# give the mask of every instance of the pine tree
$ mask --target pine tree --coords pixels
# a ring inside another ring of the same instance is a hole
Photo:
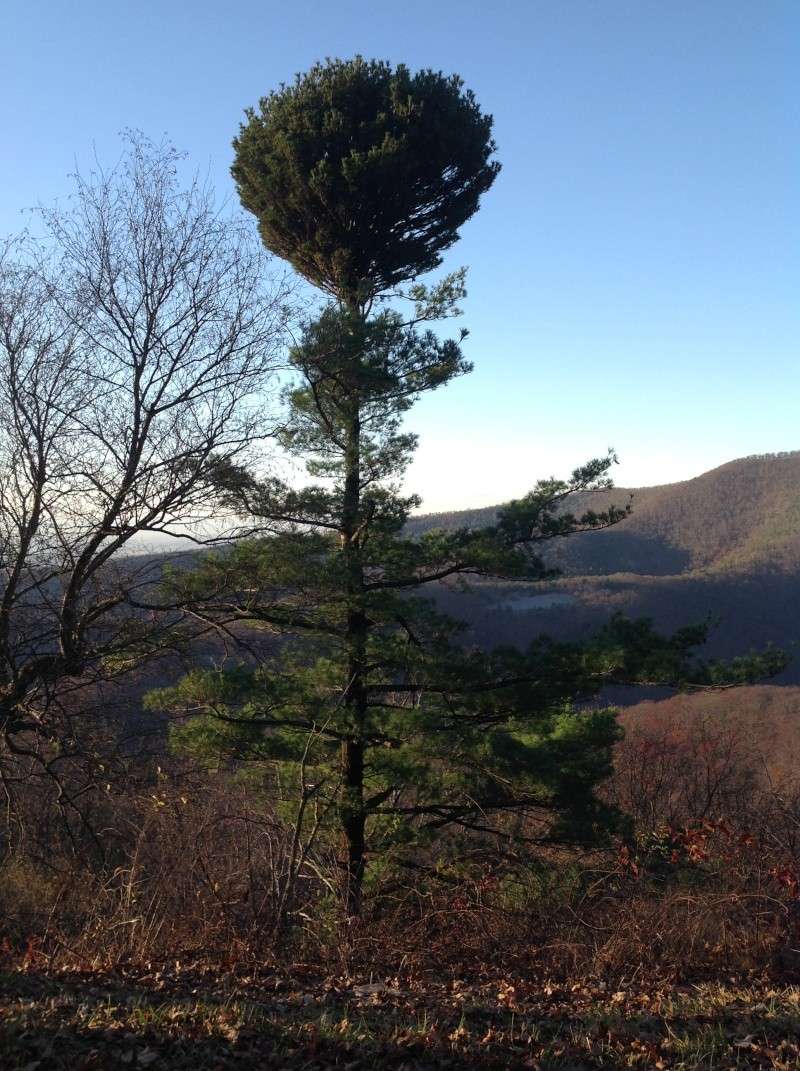
[[[442,340],[428,325],[455,314],[465,294],[462,271],[429,288],[413,280],[436,265],[497,175],[490,121],[458,79],[358,59],[321,65],[263,100],[239,133],[233,170],[244,206],[257,216],[263,241],[329,297],[289,355],[296,379],[288,392],[283,446],[304,461],[313,482],[302,490],[222,464],[217,479],[226,503],[261,526],[263,538],[241,542],[172,582],[196,614],[227,626],[237,621],[282,637],[276,657],[221,670],[196,670],[156,701],[194,714],[175,736],[184,749],[271,762],[284,789],[302,770],[301,794],[312,795],[341,839],[344,898],[348,915],[359,913],[366,862],[377,854],[414,865],[445,830],[462,856],[485,851],[489,834],[534,843],[588,842],[612,826],[615,817],[596,797],[596,788],[608,775],[619,730],[611,710],[576,710],[574,701],[594,695],[608,681],[685,680],[702,628],[660,639],[647,623],[615,621],[588,645],[557,644],[543,637],[526,650],[470,650],[457,623],[438,612],[430,594],[437,583],[492,576],[532,583],[553,577],[540,554],[545,541],[608,526],[625,515],[621,510],[570,512],[571,495],[608,488],[612,455],[592,461],[564,481],[546,480],[502,510],[495,526],[410,537],[404,527],[419,499],[401,494],[399,483],[417,442],[401,425],[404,415],[419,397],[470,371],[459,340]],[[401,296],[411,300],[409,316],[397,311]]]

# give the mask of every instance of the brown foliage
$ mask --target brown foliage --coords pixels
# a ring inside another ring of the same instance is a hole
[[[143,760],[136,777],[86,790],[81,817],[53,806],[52,782],[20,779],[26,823],[7,826],[7,856],[0,870],[0,906],[8,946],[51,962],[135,964],[188,956],[243,969],[298,958],[341,971],[407,971],[429,977],[485,968],[566,979],[575,973],[616,979],[638,972],[678,979],[767,970],[794,977],[800,967],[800,787],[759,751],[742,725],[684,705],[658,717],[658,704],[627,713],[628,736],[618,749],[616,773],[607,787],[607,797],[631,816],[634,832],[609,851],[581,858],[563,852],[485,851],[478,866],[386,874],[368,899],[363,919],[343,928],[336,910],[334,847],[323,840],[307,853],[299,849],[290,817],[277,812],[258,782]]]

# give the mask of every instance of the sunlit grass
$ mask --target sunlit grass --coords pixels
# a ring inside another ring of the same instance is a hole
[[[590,980],[566,989],[529,985],[518,994],[501,983],[451,986],[439,984],[360,995],[353,984],[267,991],[256,987],[220,987],[192,976],[172,979],[173,992],[156,991],[152,983],[98,974],[64,979],[22,972],[0,976],[0,1067],[13,1071],[83,1066],[98,1069],[149,1066],[200,1071],[231,1066],[297,1069],[352,1067],[360,1069],[453,1066],[484,1068],[592,1069],[606,1067],[697,1069],[774,1068],[778,1071],[800,1071],[800,990],[797,986],[741,985],[726,982],[680,987],[642,984],[615,991]]]

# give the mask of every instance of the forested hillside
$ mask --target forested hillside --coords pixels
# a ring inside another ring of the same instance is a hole
[[[655,576],[669,576],[709,570],[716,573],[761,571],[791,573],[800,568],[800,452],[758,456],[735,460],[693,479],[673,484],[632,490],[620,488],[588,498],[603,509],[609,500],[621,506],[631,501],[631,516],[609,531],[583,534],[553,544],[548,559],[570,576],[592,576],[625,573]],[[496,507],[480,510],[424,515],[411,520],[412,530],[420,532],[436,528],[476,527],[494,520]]]
[[[578,511],[588,503],[604,509],[609,500],[621,505],[631,500],[632,514],[609,530],[579,534],[547,544],[546,561],[562,570],[562,578],[522,592],[517,585],[483,581],[472,584],[470,594],[441,589],[436,597],[449,612],[467,622],[469,639],[481,646],[525,643],[543,632],[562,639],[586,639],[614,612],[652,618],[659,628],[670,630],[709,620],[713,623],[707,648],[710,657],[728,657],[770,643],[785,648],[793,659],[777,683],[800,683],[800,665],[792,653],[800,634],[800,452],[739,459],[685,482],[631,491],[622,489],[585,496],[570,508]],[[410,526],[415,533],[491,523],[498,510],[493,506],[484,510],[428,515],[411,519]]]

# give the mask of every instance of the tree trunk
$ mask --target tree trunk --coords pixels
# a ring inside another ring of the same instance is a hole
[[[342,743],[342,765],[344,785],[344,797],[341,812],[341,820],[346,843],[346,856],[343,867],[345,881],[344,898],[347,917],[357,916],[361,909],[361,895],[365,864],[365,815],[363,807],[363,765],[364,749],[361,740],[351,739]]]
[[[352,393],[352,409],[347,431],[341,541],[347,577],[347,615],[345,641],[348,653],[344,700],[349,735],[341,744],[342,795],[340,818],[344,840],[345,857],[343,861],[345,910],[349,918],[360,914],[362,885],[365,867],[364,754],[364,734],[367,711],[367,697],[364,679],[366,666],[367,617],[365,612],[363,567],[359,542],[360,498],[361,487],[360,472],[360,401],[358,387],[354,385]]]

